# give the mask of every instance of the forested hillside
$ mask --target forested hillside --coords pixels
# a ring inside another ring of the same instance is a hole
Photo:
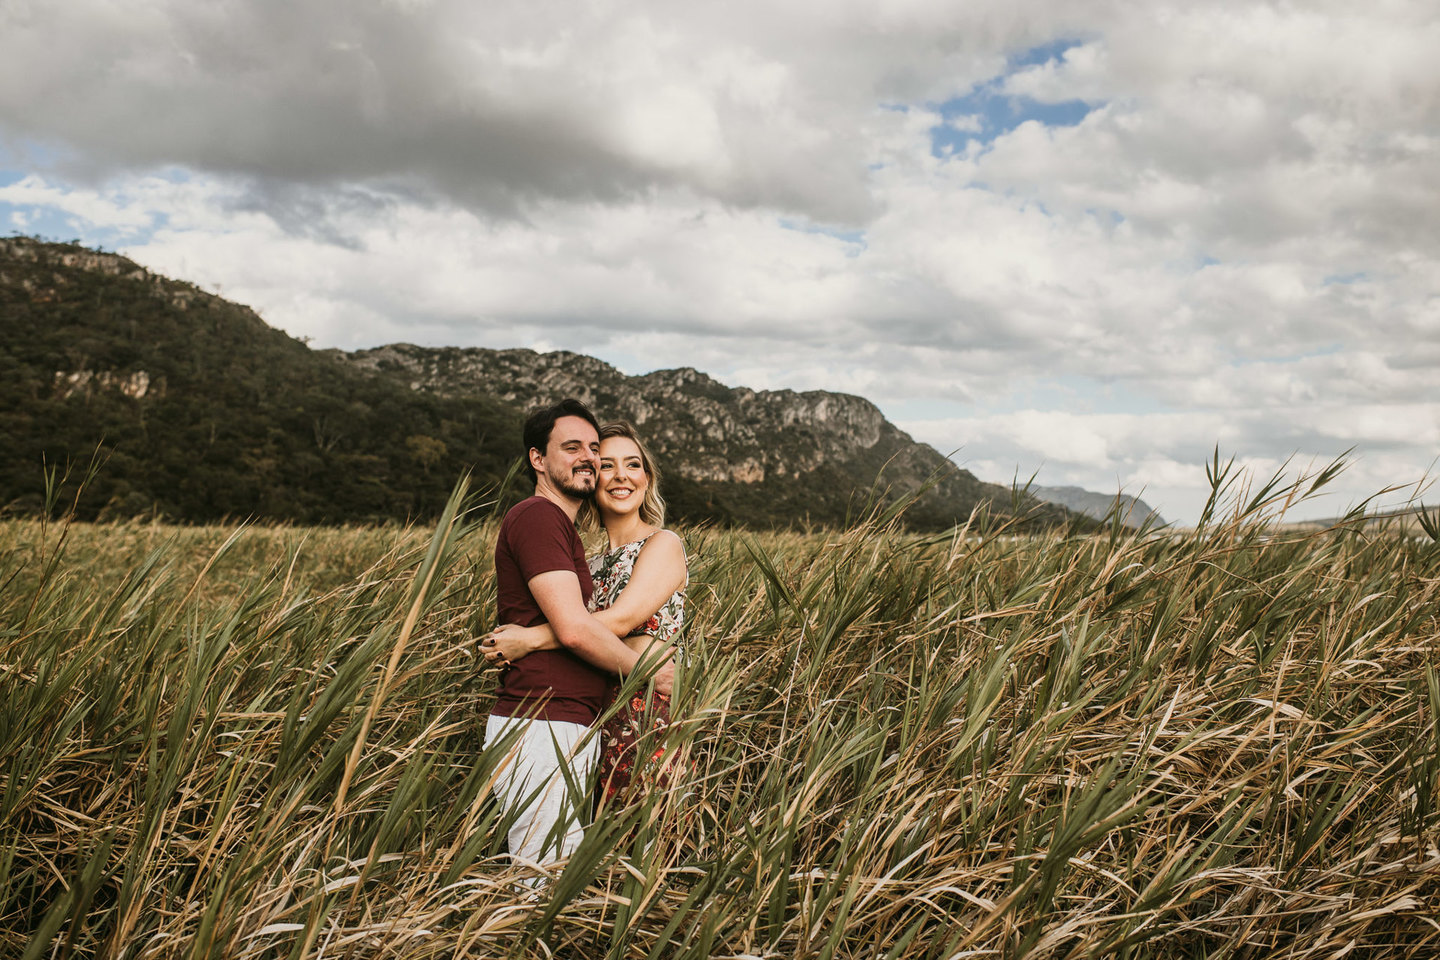
[[[370,521],[436,514],[460,471],[472,468],[482,482],[498,480],[518,453],[517,413],[509,404],[477,397],[462,402],[415,392],[318,358],[305,344],[269,327],[252,311],[186,284],[150,274],[124,258],[71,246],[0,239],[0,450],[0,503],[22,513],[42,506],[44,491],[42,465],[88,464],[97,455],[102,463],[79,506],[83,517],[125,517],[155,512],[174,520],[197,521],[229,516],[305,522]]]
[[[351,354],[317,350],[267,325],[253,311],[184,283],[155,275],[122,257],[70,245],[0,238],[0,498],[0,509],[27,515],[44,507],[46,469],[82,476],[93,459],[100,464],[78,507],[81,518],[104,519],[151,515],[185,523],[248,517],[304,523],[367,522],[433,517],[462,471],[505,502],[519,493],[498,488],[521,455],[519,432],[525,409],[571,395],[591,401],[601,418],[628,417],[652,440],[667,476],[666,492],[675,520],[754,526],[842,526],[862,512],[876,490],[889,499],[935,483],[905,514],[911,527],[937,530],[963,521],[982,502],[999,515],[1018,507],[1037,523],[1070,522],[1073,515],[979,480],[891,425],[870,402],[846,394],[732,389],[695,370],[667,370],[632,378],[583,354],[392,346]]]
[[[976,504],[987,502],[1000,514],[1018,508],[1039,523],[1065,522],[1066,510],[978,479],[888,422],[873,404],[859,396],[823,391],[761,391],[727,386],[692,368],[666,369],[632,377],[593,357],[562,351],[541,354],[528,349],[431,348],[396,344],[350,353],[326,351],[341,362],[381,374],[416,391],[453,398],[494,397],[527,408],[558,396],[576,396],[591,404],[602,418],[626,418],[637,425],[666,467],[665,494],[681,516],[766,526],[797,521],[837,526],[854,516],[873,487],[888,497],[921,492],[905,513],[910,526],[925,529],[943,528],[964,521]]]

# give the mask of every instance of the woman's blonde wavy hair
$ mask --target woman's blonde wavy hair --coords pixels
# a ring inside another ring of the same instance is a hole
[[[601,441],[615,437],[621,437],[631,440],[639,450],[642,467],[648,481],[639,512],[640,519],[646,523],[658,527],[663,527],[665,518],[665,503],[659,492],[660,474],[653,456],[633,425],[627,421],[612,421],[600,426],[599,437]],[[576,521],[582,528],[594,530],[601,526],[599,512],[592,499],[584,501]]]

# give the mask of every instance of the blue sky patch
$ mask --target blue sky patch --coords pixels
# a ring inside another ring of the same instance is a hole
[[[1041,102],[1029,97],[1008,95],[1003,92],[1005,81],[1017,72],[1061,58],[1067,50],[1080,45],[1079,40],[1062,40],[1028,49],[1008,59],[1005,72],[978,85],[966,94],[933,106],[945,120],[931,129],[931,149],[934,156],[943,157],[962,152],[972,141],[984,146],[1028,121],[1035,121],[1050,127],[1076,126],[1098,105],[1077,99],[1053,103]]]
[[[1017,72],[1031,66],[1039,66],[1054,60],[1062,59],[1069,50],[1082,45],[1083,41],[1073,38],[1065,38],[1034,47],[1010,56],[1007,62],[1007,74]]]
[[[156,231],[165,227],[169,219],[167,214],[153,210],[146,211],[141,220],[121,223],[94,223],[83,214],[65,209],[63,200],[59,203],[26,203],[0,197],[0,235],[26,235],[59,242],[78,241],[87,246],[113,250],[129,245],[147,243]],[[21,183],[34,172],[0,167],[0,192]],[[62,197],[71,194],[70,186],[41,175],[41,179],[48,190]],[[183,182],[189,175],[183,171],[166,170],[161,175],[172,182]]]
[[[851,256],[868,248],[864,230],[858,229],[846,230],[792,218],[779,218],[778,223],[782,229],[804,233],[824,235],[859,248],[851,252]]]
[[[1358,271],[1349,273],[1333,274],[1325,277],[1321,283],[1325,286],[1338,285],[1349,285],[1372,279],[1367,271]]]
[[[79,218],[65,211],[51,206],[27,204],[14,204],[0,199],[0,232],[6,235],[20,234],[41,237],[48,240],[68,241],[78,239],[89,242],[89,234]],[[0,171],[0,189],[13,185],[23,179],[23,175],[13,175],[14,171]]]
[[[53,207],[30,205],[17,205],[0,201],[0,235],[11,236],[18,235],[33,236],[47,241],[64,242],[79,241],[83,246],[112,251],[128,246],[146,243],[160,224],[144,230],[96,226],[88,223],[82,218]]]

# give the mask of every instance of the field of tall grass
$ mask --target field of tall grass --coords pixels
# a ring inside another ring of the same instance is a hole
[[[981,519],[945,535],[908,535],[885,513],[848,532],[769,534],[691,530],[690,649],[670,747],[685,754],[684,777],[591,828],[577,854],[537,898],[504,856],[500,815],[487,799],[498,751],[479,740],[493,681],[466,647],[493,619],[490,520],[456,502],[437,527],[324,529],[0,522],[0,955],[11,957],[1130,957],[1426,957],[1440,955],[1440,545],[1356,524],[1299,534],[1276,523],[1306,481],[1239,492],[1216,476],[1216,498],[1196,531],[1023,536]]]

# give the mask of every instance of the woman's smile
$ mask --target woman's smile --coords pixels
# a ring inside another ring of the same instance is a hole
[[[630,439],[623,437],[610,437],[601,442],[599,454],[599,478],[597,486],[597,505],[603,510],[614,512],[630,512],[644,501],[649,479],[645,472],[638,446]]]

